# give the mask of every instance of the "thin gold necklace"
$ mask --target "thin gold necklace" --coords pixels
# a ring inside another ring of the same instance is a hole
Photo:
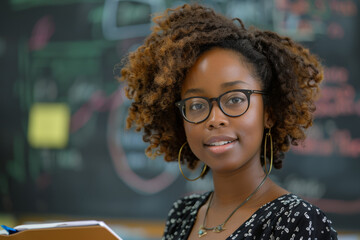
[[[213,196],[214,194],[212,193],[209,200],[209,204],[208,204],[203,222],[199,229],[198,236],[201,237],[207,234],[208,231],[212,231],[216,233],[219,233],[225,230],[225,225],[237,210],[241,207],[247,202],[251,199],[251,198],[260,188],[263,185],[269,174],[266,174],[262,181],[261,182],[253,192],[242,202],[235,208],[222,224],[220,224],[214,227],[209,228],[205,227],[206,221],[206,220],[210,206],[212,202]]]

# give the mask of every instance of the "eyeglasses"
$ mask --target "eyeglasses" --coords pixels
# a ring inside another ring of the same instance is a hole
[[[250,105],[250,98],[251,94],[266,94],[266,92],[258,90],[253,90],[237,89],[226,92],[222,94],[217,98],[197,97],[190,97],[177,102],[175,104],[179,109],[182,115],[185,120],[191,123],[200,123],[206,120],[209,116],[213,106],[213,101],[216,101],[219,107],[224,114],[231,117],[237,117],[245,114],[248,109]]]

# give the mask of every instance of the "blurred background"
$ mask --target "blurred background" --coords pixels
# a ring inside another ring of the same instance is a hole
[[[123,86],[114,79],[113,68],[128,52],[136,49],[150,32],[152,14],[181,5],[190,1],[160,0],[0,0],[0,224],[12,226],[25,223],[92,219],[103,220],[125,239],[157,239],[161,237],[166,217],[173,202],[180,197],[193,192],[203,192],[212,189],[210,177],[190,183],[181,177],[176,163],[166,163],[160,158],[151,161],[144,154],[145,145],[142,141],[142,135],[132,130],[124,131],[129,102],[124,98]],[[230,17],[239,17],[249,26],[253,25],[289,36],[300,42],[320,57],[325,67],[325,80],[322,86],[322,95],[317,104],[316,119],[303,146],[294,147],[286,155],[283,170],[274,170],[271,177],[281,185],[321,208],[332,220],[342,239],[359,239],[360,225],[360,33],[360,0],[210,0],[201,2]],[[196,176],[200,172],[186,172],[190,176]]]

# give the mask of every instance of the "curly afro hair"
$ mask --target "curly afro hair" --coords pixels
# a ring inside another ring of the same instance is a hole
[[[290,144],[296,145],[305,138],[305,129],[312,125],[315,108],[314,102],[319,93],[319,85],[323,77],[323,70],[316,56],[312,55],[307,49],[287,37],[283,37],[273,32],[260,30],[255,28],[246,29],[244,25],[240,19],[229,19],[209,8],[196,4],[186,4],[175,9],[169,9],[153,19],[156,25],[144,44],[125,58],[125,66],[117,65],[114,70],[119,80],[127,82],[126,93],[127,97],[132,100],[127,121],[128,128],[135,124],[137,132],[143,130],[143,140],[150,143],[146,150],[146,154],[151,158],[163,154],[166,161],[176,161],[179,149],[186,140],[182,118],[179,111],[175,106],[175,102],[180,100],[180,94],[182,83],[188,71],[202,53],[214,47],[234,50],[244,56],[246,61],[251,64],[264,90],[269,93],[264,97],[265,107],[269,112],[274,124],[272,128],[273,144],[274,168],[281,168],[285,152],[289,150]],[[191,151],[189,147],[185,147],[183,151],[183,160],[190,169],[194,169],[199,161]],[[266,157],[271,153],[268,148]],[[264,154],[262,149],[262,163]]]

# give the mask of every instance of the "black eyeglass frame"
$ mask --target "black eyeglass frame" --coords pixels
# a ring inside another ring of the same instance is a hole
[[[237,117],[241,116],[246,113],[249,108],[250,104],[250,98],[251,94],[260,94],[264,95],[268,94],[264,91],[259,90],[239,89],[235,89],[226,92],[215,98],[210,98],[199,96],[195,96],[187,98],[186,98],[175,103],[175,104],[179,109],[183,118],[187,121],[187,122],[196,124],[201,123],[207,120],[208,116],[209,117],[213,107],[213,101],[215,100],[217,103],[222,112],[227,116],[232,117]],[[224,111],[220,102],[221,97],[231,92],[241,92],[245,94],[247,98],[248,102],[247,108],[246,109],[242,114],[238,115],[232,115],[228,114]],[[209,112],[208,114],[202,121],[194,122],[186,118],[184,111],[185,107],[185,103],[188,99],[192,99],[193,98],[201,98],[207,101],[209,105]]]

